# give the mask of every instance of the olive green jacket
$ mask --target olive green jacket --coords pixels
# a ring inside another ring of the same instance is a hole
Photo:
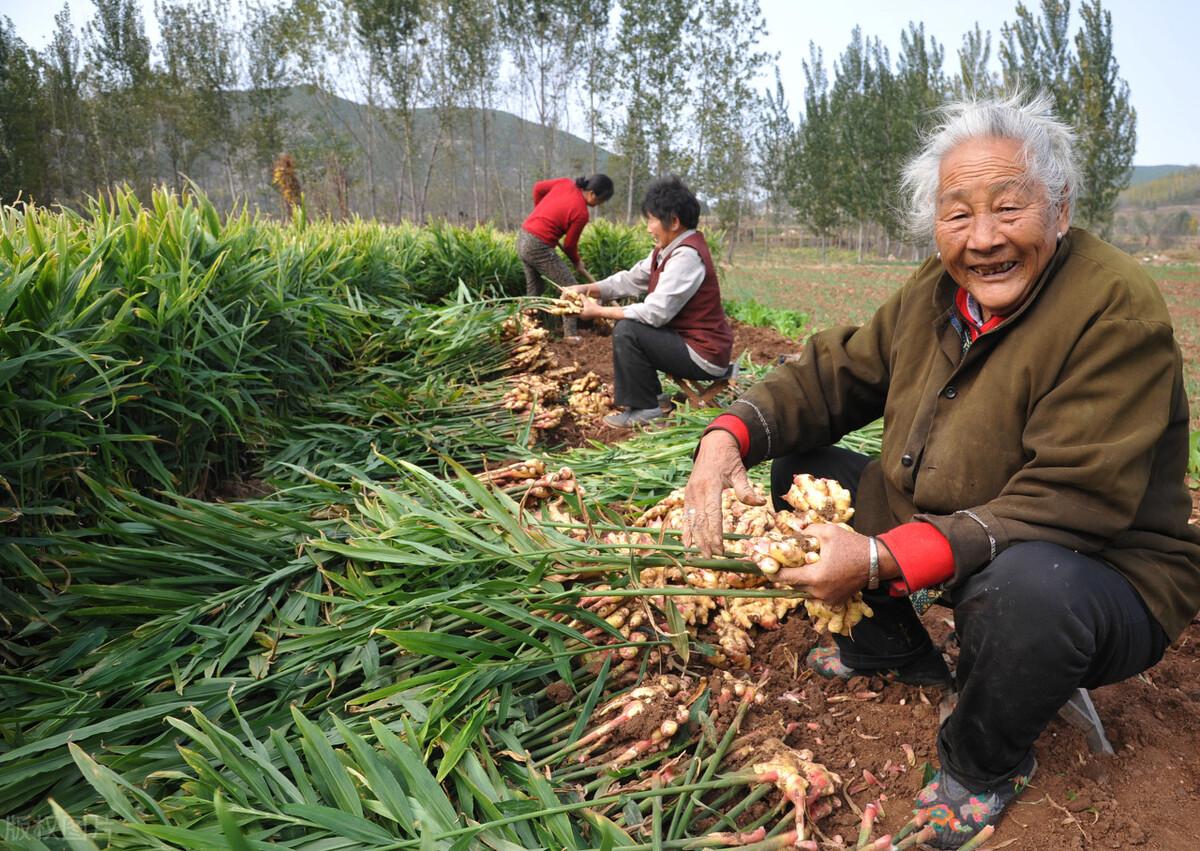
[[[1200,530],[1188,525],[1191,503],[1185,483],[1189,421],[1180,354],[1164,302],[1153,280],[1129,256],[1080,229],[1071,229],[1022,306],[994,330],[978,338],[963,356],[960,336],[950,324],[957,285],[933,257],[861,327],[836,327],[811,336],[800,358],[777,368],[730,407],[751,435],[746,464],[827,445],[881,416],[886,419],[881,457],[864,471],[857,498],[856,528],[874,535],[913,519],[932,523],[947,537],[956,562],[951,588],[1013,543],[1035,540],[1056,543],[1106,561],[1128,578],[1172,640],[1180,634],[1200,607]]]

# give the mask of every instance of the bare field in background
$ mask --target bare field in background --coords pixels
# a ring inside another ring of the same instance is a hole
[[[723,294],[726,299],[755,299],[766,305],[802,311],[810,317],[808,332],[840,324],[861,324],[896,289],[902,285],[919,264],[895,262],[856,263],[853,252],[828,252],[824,264],[817,249],[776,249],[739,251],[736,264],[722,269],[721,276]],[[1161,264],[1145,262],[1144,266],[1158,284],[1169,308],[1183,355],[1186,386],[1191,404],[1192,430],[1200,429],[1200,263]]]

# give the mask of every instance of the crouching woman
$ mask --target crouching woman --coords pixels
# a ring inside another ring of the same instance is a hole
[[[778,578],[834,605],[861,591],[876,614],[807,660],[816,673],[834,678],[876,672],[910,683],[944,683],[952,677],[916,612],[933,593],[952,609],[961,650],[954,675],[959,701],[936,736],[941,769],[915,802],[937,828],[936,848],[957,848],[999,818],[1035,772],[1034,741],[1074,693],[1131,677],[1157,662],[1200,609],[1200,530],[1188,524],[1191,503],[1185,483],[1189,422],[1181,358],[1165,303],[1154,282],[1131,257],[1069,222],[1079,177],[1069,128],[1053,115],[1044,97],[954,104],[906,172],[913,231],[938,249],[864,326],[832,328],[811,336],[800,358],[776,369],[715,421],[702,439],[686,492],[685,539],[707,552],[721,549],[721,488],[731,485],[752,502],[744,467],[772,458],[772,489],[778,498],[796,471],[837,478],[856,494],[855,527],[809,526],[822,545],[815,565],[781,571]],[[883,416],[882,455],[872,459],[831,447],[840,437]]]
[[[717,273],[706,240],[698,228],[700,202],[678,177],[668,177],[651,183],[640,206],[655,247],[649,255],[632,268],[597,282],[569,287],[587,297],[579,317],[616,319],[613,339],[614,401],[623,410],[604,417],[604,422],[611,427],[630,427],[648,423],[664,415],[659,398],[662,393],[659,371],[682,379],[713,380],[726,376],[730,370],[733,335],[722,306]],[[594,301],[645,296],[641,302],[629,305],[603,305]]]

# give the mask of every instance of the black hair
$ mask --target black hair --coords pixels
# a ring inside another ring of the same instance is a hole
[[[669,227],[673,218],[677,218],[681,226],[687,229],[693,229],[698,225],[701,209],[700,202],[678,176],[673,175],[653,181],[648,187],[641,205],[642,215],[652,215]]]
[[[581,190],[594,192],[598,203],[603,203],[610,199],[614,192],[614,183],[608,175],[602,173],[598,173],[588,177],[580,176],[575,179],[575,185]]]

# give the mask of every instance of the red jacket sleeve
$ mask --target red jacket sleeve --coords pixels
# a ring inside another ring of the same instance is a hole
[[[532,197],[535,206],[539,203],[551,189],[555,181],[551,179],[536,182],[533,187]]]
[[[712,431],[722,430],[728,432],[734,436],[738,443],[740,455],[744,458],[748,451],[750,443],[749,431],[741,419],[731,414],[721,414],[706,428],[703,434],[705,435]]]
[[[576,218],[572,220],[570,225],[563,238],[562,245],[563,250],[576,265],[580,262],[580,257],[578,249],[578,242],[582,232],[588,220],[586,213],[583,218]]]
[[[902,524],[876,537],[891,551],[900,568],[904,580],[893,580],[892,593],[905,594],[945,582],[954,575],[954,557],[948,540],[936,527],[928,523],[917,521]]]

